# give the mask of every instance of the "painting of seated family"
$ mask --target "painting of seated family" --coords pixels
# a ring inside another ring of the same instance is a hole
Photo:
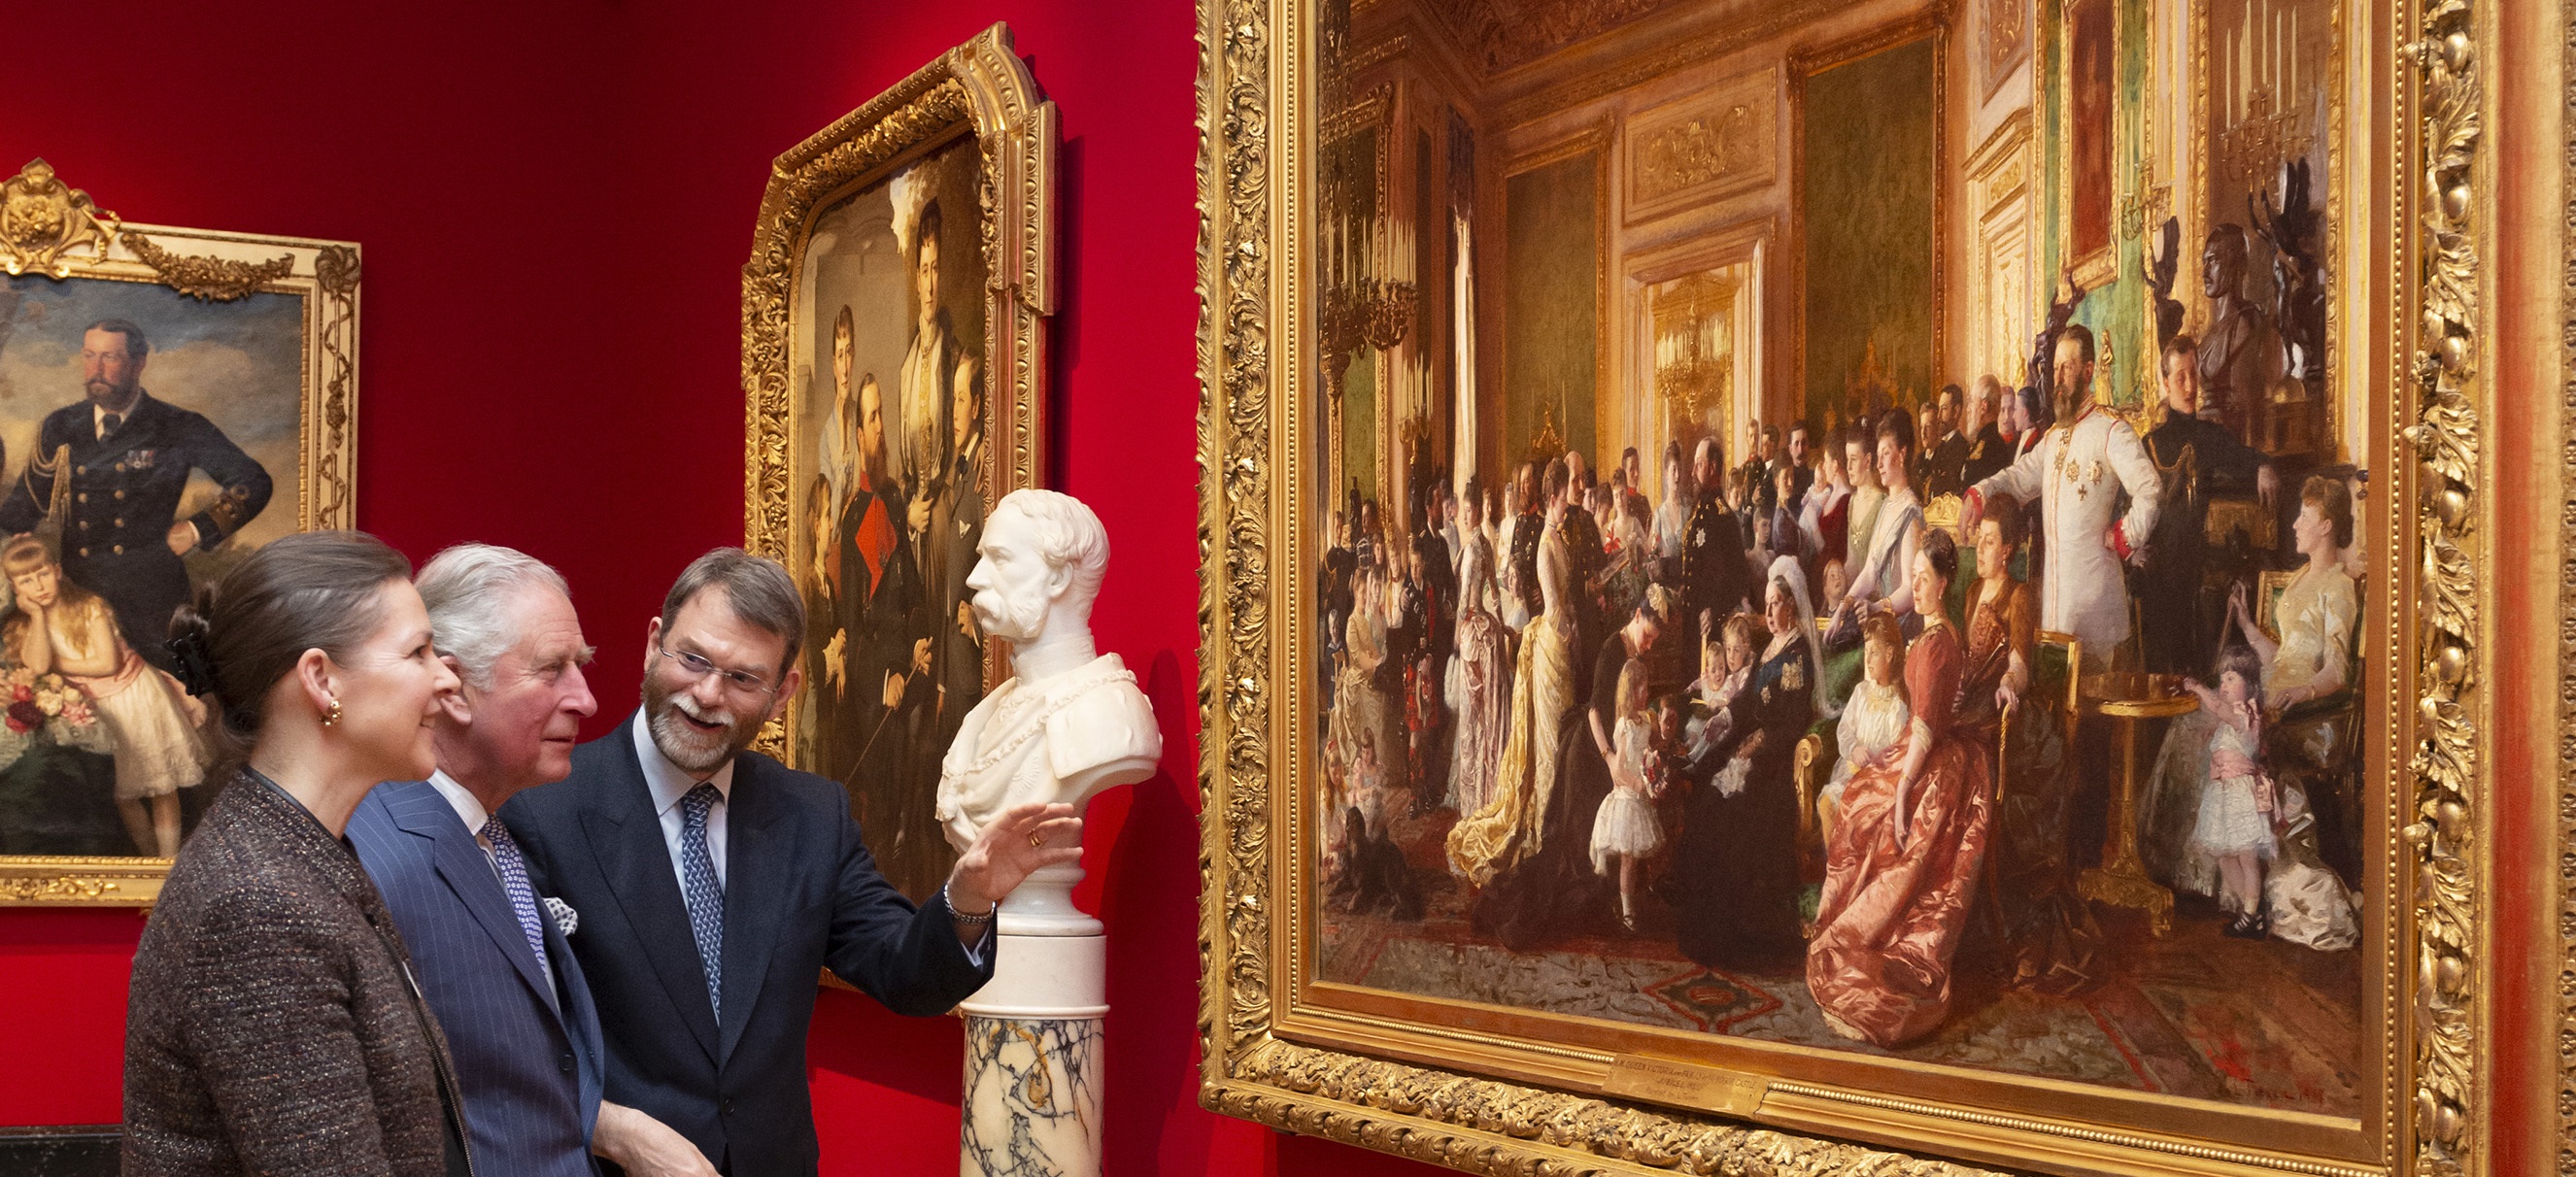
[[[2391,414],[2344,299],[2372,250],[2340,221],[2359,200],[2343,70],[2355,21],[2333,0],[1995,0],[1779,5],[1770,17],[1688,0],[1327,0],[1318,33],[1312,387],[1303,405],[1304,780],[1316,1004],[1786,1074],[1886,1060],[1928,1092],[1958,1076],[2102,1098],[2161,1097],[2348,1123],[2376,1112],[2393,772],[2362,738],[2388,706],[2363,666],[2392,523],[2373,469]]]
[[[29,273],[0,284],[0,544],[6,603],[0,625],[0,855],[170,857],[208,802],[206,708],[181,687],[165,641],[172,612],[250,550],[299,526],[300,424],[306,384],[307,299],[293,292],[253,292],[229,301],[204,300],[155,282]]]

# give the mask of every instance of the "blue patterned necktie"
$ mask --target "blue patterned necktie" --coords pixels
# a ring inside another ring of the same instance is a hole
[[[720,1019],[723,888],[716,875],[707,844],[707,823],[711,807],[722,798],[712,784],[701,783],[684,795],[679,804],[683,820],[681,855],[684,896],[712,1007]]]
[[[537,902],[527,874],[523,856],[506,826],[495,816],[488,820],[481,832],[491,848],[491,856],[517,921],[535,956],[541,973],[550,969]]]

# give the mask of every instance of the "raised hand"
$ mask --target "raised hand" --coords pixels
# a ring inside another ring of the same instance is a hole
[[[1078,863],[1081,853],[1079,839],[1082,823],[1071,804],[1033,802],[1011,807],[980,831],[953,868],[947,889],[952,906],[970,916],[984,913],[1040,867]]]

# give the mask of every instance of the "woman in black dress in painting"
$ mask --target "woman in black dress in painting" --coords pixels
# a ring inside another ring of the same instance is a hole
[[[1493,937],[1513,951],[1526,951],[1563,937],[1601,929],[1612,892],[1590,862],[1593,818],[1612,789],[1610,741],[1618,718],[1617,683],[1629,660],[1648,656],[1662,631],[1662,618],[1649,603],[1634,606],[1625,625],[1600,642],[1583,706],[1568,709],[1559,729],[1558,777],[1535,835],[1535,849],[1496,876],[1477,895],[1470,908],[1470,927],[1479,934]]]
[[[1760,654],[1748,686],[1735,697],[1724,733],[1692,754],[1680,771],[1692,789],[1673,861],[1672,876],[1680,950],[1693,960],[1711,967],[1777,961],[1802,949],[1797,903],[1800,887],[1795,848],[1797,805],[1792,771],[1795,746],[1818,717],[1814,694],[1819,674],[1813,622],[1802,573],[1795,559],[1776,559],[1766,576],[1764,619],[1773,636]]]

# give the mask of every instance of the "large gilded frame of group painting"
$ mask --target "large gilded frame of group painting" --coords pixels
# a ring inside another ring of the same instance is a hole
[[[268,507],[290,531],[353,527],[358,398],[360,251],[355,243],[163,226],[121,220],[39,158],[0,182],[0,271],[21,282],[43,280],[66,290],[80,283],[127,283],[164,287],[177,314],[217,315],[256,296],[285,296],[296,300],[295,374],[281,379],[275,398],[282,413],[289,383],[296,417],[292,467],[269,472],[277,490]],[[172,861],[165,857],[0,855],[0,906],[147,906],[155,900]],[[240,550],[240,543],[215,547],[218,555]],[[196,333],[184,327],[171,333],[182,340]]]
[[[806,483],[816,477],[817,407],[833,400],[824,367],[810,358],[828,345],[834,323],[807,268],[820,225],[867,194],[884,194],[901,175],[946,177],[925,185],[950,199],[942,233],[954,255],[971,241],[980,251],[940,267],[981,276],[938,297],[940,310],[981,307],[981,337],[957,349],[981,361],[956,365],[978,387],[980,443],[971,458],[951,458],[974,469],[951,489],[988,506],[1012,490],[1039,485],[1043,476],[1043,409],[1048,367],[1045,321],[1055,308],[1057,106],[1044,98],[1004,24],[994,24],[776,158],[760,206],[751,255],[743,270],[742,376],[746,399],[746,547],[797,568],[800,587],[813,592],[812,541],[797,533],[806,508]],[[923,899],[916,875],[935,887],[951,852],[936,836],[925,793],[896,802],[866,794],[872,785],[854,785],[854,804],[919,812],[915,839],[878,849],[891,877]],[[818,771],[817,717],[793,709],[763,732],[762,749]],[[863,332],[870,316],[909,322],[904,292],[877,304],[856,306]],[[979,693],[997,681],[998,650],[984,652]],[[810,668],[806,696],[828,688]],[[896,429],[894,402],[885,399],[888,432]],[[897,373],[888,371],[882,383],[891,397]]]
[[[2369,341],[2372,448],[2391,475],[2370,533],[2372,576],[2391,589],[2363,618],[2376,719],[2369,761],[2391,800],[2371,824],[2385,860],[2363,953],[2365,1008],[2382,1028],[2362,1038],[2368,1103],[2359,1119],[2210,1113],[2153,1096],[2108,1105],[2065,1084],[2023,1083],[2012,1098],[1931,1093],[1909,1064],[1828,1059],[1802,1049],[1754,1051],[1708,1042],[1633,1054],[1552,1038],[1429,1025],[1315,1002],[1314,819],[1303,805],[1316,702],[1295,670],[1312,657],[1313,603],[1290,571],[1313,566],[1321,547],[1304,519],[1316,302],[1307,268],[1315,240],[1317,7],[1302,0],[1201,0],[1203,735],[1203,1103],[1227,1115],[1481,1173],[1972,1173],[1984,1165],[2053,1172],[2413,1174],[2490,1173],[2492,919],[2487,916],[2494,802],[2478,789],[2493,701],[2479,588],[2490,557],[2493,399],[2484,375],[2491,296],[2477,269],[2497,208],[2482,127],[2490,116],[2494,0],[2411,0],[2347,5],[2355,93],[2380,92],[2371,138],[2377,173],[2354,182],[2372,239],[2355,252],[2377,275],[2338,294],[2338,322],[2391,325]],[[2043,3],[2038,21],[2045,49],[2056,5]]]

